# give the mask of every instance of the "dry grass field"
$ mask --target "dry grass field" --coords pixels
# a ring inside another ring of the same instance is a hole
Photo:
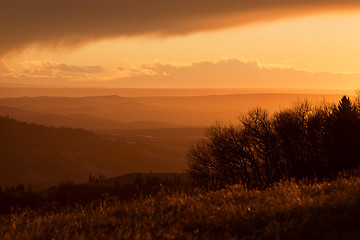
[[[86,206],[77,206],[57,207],[47,206],[37,209],[25,209],[9,215],[2,215],[0,219],[0,239],[135,239],[360,239],[360,177],[349,177],[327,182],[312,184],[306,184],[291,182],[283,182],[265,190],[248,190],[239,185],[231,186],[221,190],[213,191],[198,190],[191,193],[180,191],[171,193],[161,192],[154,196],[149,196],[128,201],[123,201],[112,199],[96,202]]]

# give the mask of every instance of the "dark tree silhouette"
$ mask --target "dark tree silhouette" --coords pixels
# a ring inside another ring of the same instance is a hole
[[[292,108],[280,111],[271,116],[267,111],[258,108],[249,111],[247,115],[239,118],[239,122],[237,126],[232,125],[228,126],[217,123],[208,128],[206,138],[190,147],[187,155],[189,166],[189,173],[198,184],[217,187],[241,182],[249,187],[255,187],[262,188],[280,180],[289,178],[314,180],[335,177],[341,171],[357,168],[360,164],[360,160],[357,153],[360,146],[360,125],[359,108],[345,95],[337,105],[330,105],[324,104],[316,106],[312,106],[306,101],[298,104]]]
[[[360,141],[360,132],[359,109],[352,103],[348,97],[344,96],[341,100],[338,105],[334,107],[333,112],[329,120],[328,127],[328,143],[327,150],[328,166],[331,174],[335,174],[340,169],[345,170],[357,167],[359,165],[360,161],[358,153]]]

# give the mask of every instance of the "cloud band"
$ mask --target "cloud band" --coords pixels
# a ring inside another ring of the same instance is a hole
[[[259,21],[264,21],[279,18],[330,10],[345,9],[352,9],[360,6],[360,2],[356,0],[272,0],[259,0],[255,1],[241,0],[151,0],[23,0],[0,0],[0,55],[16,50],[24,48],[32,44],[51,46],[64,45],[73,46],[100,39],[122,36],[130,36],[146,34],[152,34],[163,36],[182,35],[200,31],[205,31],[224,28]]]

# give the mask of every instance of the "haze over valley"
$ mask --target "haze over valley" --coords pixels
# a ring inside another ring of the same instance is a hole
[[[250,108],[261,107],[270,111],[275,111],[291,106],[297,102],[306,99],[310,102],[336,101],[341,96],[337,94],[304,94],[272,93],[246,94],[236,94],[192,96],[175,96],[123,97],[115,95],[79,97],[51,97],[47,96],[29,97],[0,98],[0,116],[9,117],[16,120],[8,120],[11,127],[5,125],[1,127],[5,139],[12,139],[4,149],[8,158],[3,158],[0,179],[4,185],[31,184],[36,189],[45,188],[70,179],[76,182],[85,182],[90,174],[101,174],[107,177],[114,177],[122,174],[136,172],[175,172],[182,173],[187,171],[187,162],[185,157],[188,147],[198,140],[205,137],[206,128],[217,121],[236,123],[239,116],[245,114]],[[77,130],[66,129],[70,127],[75,129],[80,128],[91,132],[84,132],[83,136],[79,137],[75,134]],[[16,121],[39,124],[39,125],[27,125]],[[22,130],[15,128],[22,125]]]

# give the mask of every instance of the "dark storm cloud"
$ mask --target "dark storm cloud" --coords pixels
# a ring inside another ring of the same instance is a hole
[[[271,0],[180,0],[39,0],[0,0],[0,54],[2,54],[23,48],[33,44],[41,46],[66,46],[73,47],[94,40],[122,36],[130,36],[146,34],[152,34],[162,36],[167,36],[189,34],[194,32],[218,29],[259,21],[265,21],[285,17],[322,11],[358,7],[360,4],[358,0]]]

